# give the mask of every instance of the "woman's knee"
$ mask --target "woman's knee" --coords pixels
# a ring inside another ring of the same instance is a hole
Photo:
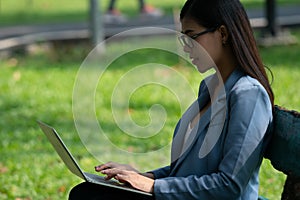
[[[67,199],[72,200],[88,199],[87,198],[87,196],[85,195],[89,194],[89,189],[90,191],[93,186],[91,186],[91,184],[87,182],[82,182],[84,183],[81,183],[72,188],[70,192],[69,193],[69,198]]]

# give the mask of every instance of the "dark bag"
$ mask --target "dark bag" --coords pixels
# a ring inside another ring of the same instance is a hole
[[[266,150],[265,157],[269,159],[274,168],[286,174],[287,176],[281,198],[281,200],[300,200],[300,113],[293,111],[287,110],[283,108],[276,106],[275,108],[273,129],[272,134],[271,140]]]
[[[274,121],[273,131],[272,135],[271,140],[266,150],[265,157],[270,160],[274,168],[285,173],[285,174],[300,177],[300,113],[293,111],[287,110],[279,106],[275,106]]]

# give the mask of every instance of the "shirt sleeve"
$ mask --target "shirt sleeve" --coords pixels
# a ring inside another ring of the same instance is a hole
[[[272,120],[272,107],[268,95],[262,86],[252,84],[232,89],[228,97],[228,124],[225,128],[224,146],[221,151],[222,155],[222,159],[216,172],[201,176],[193,175],[186,177],[169,177],[155,180],[154,189],[155,198],[158,200],[162,199],[166,200],[199,199],[237,199],[243,194],[252,176],[257,172],[262,160],[264,141],[265,134]]]
[[[163,167],[149,172],[153,173],[154,177],[154,179],[158,179],[168,177],[170,173],[170,166],[165,166],[167,167]]]

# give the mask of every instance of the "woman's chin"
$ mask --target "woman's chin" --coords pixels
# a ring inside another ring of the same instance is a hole
[[[209,70],[206,68],[197,67],[198,71],[203,74],[204,73],[205,73]]]
[[[200,73],[204,73],[208,71],[209,69],[209,68],[204,66],[203,64],[199,63],[199,60],[198,59],[194,59],[192,62],[197,68]]]

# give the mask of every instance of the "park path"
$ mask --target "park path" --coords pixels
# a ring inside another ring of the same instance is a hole
[[[68,23],[45,24],[33,25],[21,25],[0,27],[0,51],[7,50],[42,41],[49,41],[83,39],[90,39],[90,34],[88,22],[70,22]],[[118,33],[135,28],[142,27],[158,27],[176,30],[176,24],[173,16],[167,15],[160,18],[150,18],[146,19],[138,18],[131,19],[127,22],[122,24],[104,24],[104,33],[105,37],[109,37]],[[295,6],[278,7],[278,23],[280,27],[289,27],[300,26],[300,5]],[[266,27],[267,23],[264,17],[264,11],[262,7],[261,9],[249,9],[247,12],[253,28],[260,29]]]

